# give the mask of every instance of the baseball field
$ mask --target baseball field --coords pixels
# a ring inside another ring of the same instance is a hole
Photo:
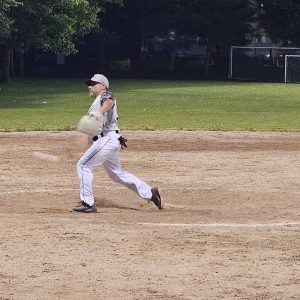
[[[79,190],[76,172],[76,163],[84,151],[76,142],[80,134],[75,131],[76,120],[84,114],[90,103],[86,90],[75,81],[58,80],[52,83],[21,81],[8,86],[0,86],[0,156],[1,160],[0,189],[0,228],[1,240],[0,299],[226,299],[300,299],[300,201],[300,99],[300,85],[220,82],[203,82],[115,81],[112,87],[118,99],[120,124],[128,141],[128,148],[120,152],[123,168],[159,188],[164,202],[164,209],[160,210],[141,199],[133,192],[111,181],[100,166],[94,173],[94,189],[98,210],[97,214],[81,214],[68,211],[79,201]],[[48,160],[34,153],[50,154],[58,159]]]

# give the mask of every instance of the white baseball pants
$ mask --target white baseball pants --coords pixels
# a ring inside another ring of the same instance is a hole
[[[142,198],[148,200],[152,197],[151,187],[140,179],[130,173],[123,171],[121,165],[118,154],[120,147],[120,143],[118,139],[121,135],[113,131],[108,133],[103,137],[101,137],[96,141],[92,145],[84,154],[77,163],[77,172],[80,182],[80,199],[89,205],[94,205],[93,186],[93,169],[97,166],[103,164],[104,167],[109,177],[113,180],[124,185],[138,194]]]

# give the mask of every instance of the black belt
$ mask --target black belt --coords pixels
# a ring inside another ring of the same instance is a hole
[[[98,135],[94,136],[92,139],[93,141],[97,141],[99,139]],[[102,138],[104,135],[104,133],[102,132],[99,134]],[[119,134],[119,130],[115,130],[115,133]]]

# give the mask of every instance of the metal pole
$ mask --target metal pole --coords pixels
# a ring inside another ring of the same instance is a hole
[[[231,46],[230,51],[230,61],[229,70],[229,74],[228,76],[231,80],[232,78],[232,74],[233,68],[232,64],[233,56],[233,50],[234,46]]]

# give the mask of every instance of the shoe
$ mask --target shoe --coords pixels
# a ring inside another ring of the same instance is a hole
[[[77,212],[81,212],[88,213],[97,212],[96,203],[95,203],[91,206],[86,203],[82,201],[80,201],[77,206],[75,206],[72,210],[72,211]]]
[[[151,201],[159,208],[157,209],[163,209],[161,196],[160,196],[159,192],[157,188],[153,188],[151,189],[152,195],[152,196],[150,200]]]

